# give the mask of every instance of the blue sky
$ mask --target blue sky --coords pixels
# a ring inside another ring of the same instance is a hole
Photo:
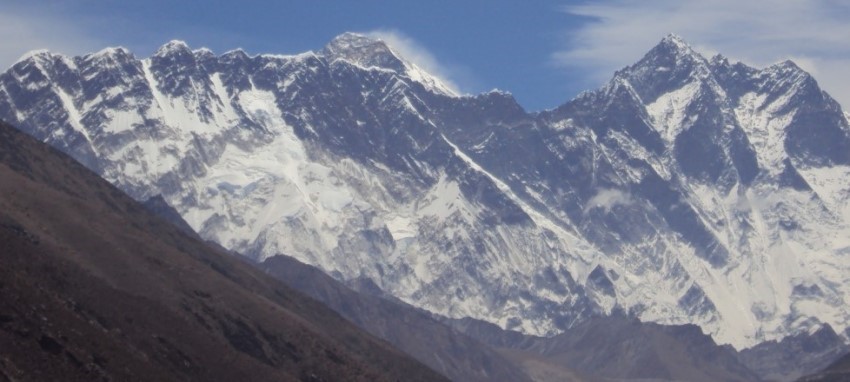
[[[636,61],[667,33],[677,33],[705,54],[720,53],[758,67],[789,58],[814,74],[824,88],[846,105],[850,105],[850,26],[850,6],[839,0],[746,1],[618,0],[579,1],[433,0],[418,2],[384,1],[167,1],[151,0],[138,2],[81,0],[59,1],[1,2],[0,10],[0,65],[7,67],[28,50],[44,48],[75,56],[110,46],[125,46],[143,58],[171,39],[185,40],[192,48],[207,47],[218,53],[240,47],[251,53],[290,54],[319,49],[333,37],[345,31],[371,33],[382,36],[413,61],[451,82],[463,92],[475,93],[496,88],[512,92],[523,106],[532,111],[554,107],[571,99],[581,91],[599,87],[619,68]]]

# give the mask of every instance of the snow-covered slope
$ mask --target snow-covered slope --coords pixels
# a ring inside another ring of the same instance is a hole
[[[663,280],[678,280],[679,284],[662,288],[664,292],[650,290],[664,284],[640,280],[639,285],[623,291],[621,303],[643,319],[670,323],[697,322],[722,341],[740,346],[792,332],[813,331],[824,321],[842,328],[848,326],[844,299],[848,292],[842,256],[846,252],[848,228],[842,201],[848,190],[840,179],[848,162],[848,126],[837,103],[819,89],[813,78],[789,61],[760,70],[732,63],[720,56],[707,61],[676,36],[669,36],[636,64],[620,71],[605,89],[587,94],[546,116],[553,121],[583,120],[585,126],[596,133],[602,155],[610,163],[611,171],[596,172],[602,190],[618,189],[621,199],[635,202],[616,211],[602,211],[612,217],[579,217],[590,235],[602,226],[611,237],[600,242],[617,244],[605,253],[621,253],[632,275],[645,271],[642,264],[652,260],[664,274],[664,265],[674,264]],[[674,310],[659,303],[659,297],[679,299]],[[629,297],[634,292],[647,297]]]
[[[459,97],[439,79],[415,67],[383,42],[347,32],[319,51],[290,56],[248,55],[240,49],[219,55],[172,40],[149,58],[141,59],[118,47],[74,59],[41,51],[26,56],[0,77],[0,117],[73,156],[140,200],[161,194],[202,236],[258,260],[284,252],[344,280],[368,278],[383,290],[417,306],[451,317],[470,316],[534,334],[554,334],[589,316],[622,311],[650,321],[698,324],[718,340],[740,347],[816,328],[822,323],[845,329],[850,317],[846,263],[850,189],[843,184],[850,171],[850,142],[847,116],[810,76],[788,61],[761,70],[700,56],[678,37],[668,36],[639,62],[618,72],[605,88],[585,93],[558,109],[529,115],[505,92]]]

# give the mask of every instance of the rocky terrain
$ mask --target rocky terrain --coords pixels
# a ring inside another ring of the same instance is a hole
[[[530,114],[507,93],[498,91],[477,95],[458,95],[379,40],[348,33],[337,37],[321,50],[288,56],[232,51],[218,54],[173,40],[148,58],[138,58],[124,48],[111,48],[77,58],[40,51],[27,55],[0,76],[0,117],[40,140],[66,152],[139,201],[160,195],[200,236],[259,261],[284,253],[344,281],[368,280],[385,293],[417,307],[451,318],[471,317],[532,335],[557,335],[594,316],[621,314],[648,322],[697,325],[717,341],[741,349],[830,326],[843,337],[848,326],[848,221],[846,176],[850,171],[850,130],[846,115],[810,74],[789,61],[758,69],[717,56],[705,58],[677,36],[668,36],[633,65],[618,71],[606,86],[583,94],[555,109]]]
[[[446,379],[380,340],[361,331],[329,309],[227,253],[221,252],[180,231],[69,157],[0,122],[0,381],[120,381],[249,380],[256,381],[409,380],[430,381]]]

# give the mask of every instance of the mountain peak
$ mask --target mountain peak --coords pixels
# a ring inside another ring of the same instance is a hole
[[[92,59],[102,59],[106,57],[126,56],[131,54],[126,48],[118,46],[120,47],[108,47],[103,49],[99,51],[85,56],[85,59],[91,60]]]
[[[673,53],[678,56],[702,57],[699,53],[695,51],[691,45],[680,36],[672,33],[664,37],[656,47],[651,51],[658,51],[662,50],[669,53]]]
[[[44,57],[48,57],[52,55],[50,51],[46,49],[38,49],[27,52],[20,57],[15,61],[17,63],[25,61],[36,58]]]
[[[404,72],[405,68],[404,62],[390,48],[385,42],[379,39],[375,39],[358,33],[346,32],[334,38],[331,42],[327,44],[322,52],[330,61],[340,59],[365,67],[376,67]]]
[[[651,72],[662,71],[666,72],[677,68],[689,72],[698,68],[707,66],[708,61],[681,37],[675,34],[668,34],[656,45],[636,64],[626,69],[629,72]]]
[[[344,32],[330,41],[329,46],[343,46],[360,47],[377,43],[380,43],[381,41],[377,39],[371,38],[363,34],[352,32]]]
[[[93,65],[79,59],[81,70],[64,70],[58,58],[33,58],[8,73],[0,90],[0,119],[19,121],[28,131],[75,155],[141,199],[162,193],[207,238],[260,259],[282,252],[295,253],[341,278],[370,277],[379,287],[442,314],[472,315],[534,334],[552,334],[592,314],[621,310],[645,319],[668,320],[655,312],[670,312],[678,322],[698,323],[720,341],[740,347],[810,328],[820,310],[842,331],[850,320],[850,309],[828,303],[850,295],[850,291],[829,289],[838,279],[814,276],[820,260],[840,257],[845,246],[835,234],[850,224],[841,212],[842,174],[825,166],[850,164],[846,117],[810,80],[797,76],[788,62],[765,71],[736,64],[722,67],[697,53],[679,35],[657,36],[657,46],[637,63],[620,71],[609,84],[551,112],[526,114],[506,92],[452,98],[438,95],[443,89],[410,44],[391,35],[345,33],[330,41],[323,51],[292,56],[257,55],[250,59],[239,49],[207,61],[196,58],[181,40],[168,43],[151,59]],[[781,248],[783,258],[801,265],[800,273],[776,273],[769,267],[755,267],[753,281],[742,278],[733,270],[776,252],[769,248]],[[429,256],[426,278],[397,283],[410,274],[402,256]],[[790,291],[768,305],[760,292]],[[446,280],[450,296],[432,288],[434,280]],[[474,270],[491,268],[507,277],[495,279]],[[551,254],[554,263],[540,262],[536,247]],[[751,293],[735,294],[730,285],[749,285]],[[795,302],[803,302],[808,310],[789,314]],[[665,288],[636,280],[664,280]],[[364,232],[363,239],[352,241],[349,232]],[[643,242],[660,243],[647,254]],[[674,268],[647,268],[648,261]],[[763,214],[774,219],[752,225]],[[455,272],[456,258],[466,264]],[[605,288],[584,289],[589,282]]]
[[[805,72],[805,70],[800,67],[797,63],[789,59],[787,59],[770,66],[770,67],[781,69],[786,71],[795,72]]]
[[[415,81],[436,92],[453,96],[458,93],[443,80],[436,77],[411,62],[406,60],[381,39],[353,32],[346,32],[336,37],[324,47],[321,53],[328,61],[342,60],[366,68],[378,68],[391,70],[406,76]]]
[[[689,44],[680,36],[674,33],[668,33],[661,41],[661,43],[672,44],[674,44],[678,46],[689,46]]]
[[[205,47],[201,47],[192,51],[192,53],[196,55],[197,56],[215,56],[214,52],[210,49]]]
[[[780,78],[784,80],[799,84],[805,88],[815,92],[816,93],[820,93],[820,88],[814,78],[809,72],[802,68],[796,63],[789,59],[771,65],[763,70],[762,72],[772,77]]]
[[[669,90],[677,89],[692,79],[698,79],[703,80],[711,76],[710,63],[706,58],[696,51],[681,37],[675,34],[668,34],[661,41],[645,54],[643,58],[636,63],[615,73],[615,81],[619,78],[627,81],[627,87],[635,91],[642,100],[650,102]]]
[[[126,54],[130,52],[125,48],[120,46],[116,46],[118,47],[108,47],[100,50],[100,51],[93,53],[93,55],[107,55],[122,54]]]
[[[164,56],[178,52],[190,52],[189,45],[188,47],[187,43],[181,40],[172,40],[167,43],[161,46],[154,54],[154,56]]]
[[[114,66],[120,63],[134,58],[133,54],[125,48],[121,47],[107,47],[97,52],[86,55],[82,57],[83,61],[100,65]]]

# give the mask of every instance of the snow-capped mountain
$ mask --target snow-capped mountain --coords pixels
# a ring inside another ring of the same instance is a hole
[[[220,55],[173,40],[149,58],[139,59],[123,48],[111,48],[79,58],[33,51],[0,76],[0,117],[78,159],[139,200],[162,195],[201,236],[258,260],[282,253],[314,265],[343,280],[366,279],[406,302],[451,317],[469,316],[533,334],[554,334],[589,316],[622,311],[648,321],[697,324],[720,341],[740,347],[819,328],[823,322],[844,330],[850,318],[847,256],[850,252],[850,189],[844,180],[850,173],[850,126],[839,105],[820,89],[813,78],[789,61],[759,70],[718,56],[707,60],[676,36],[668,36],[637,63],[618,72],[604,88],[583,94],[557,109],[534,114],[525,112],[508,93],[496,92],[463,97],[380,41],[347,32],[321,50],[292,56],[247,54],[239,49]]]

